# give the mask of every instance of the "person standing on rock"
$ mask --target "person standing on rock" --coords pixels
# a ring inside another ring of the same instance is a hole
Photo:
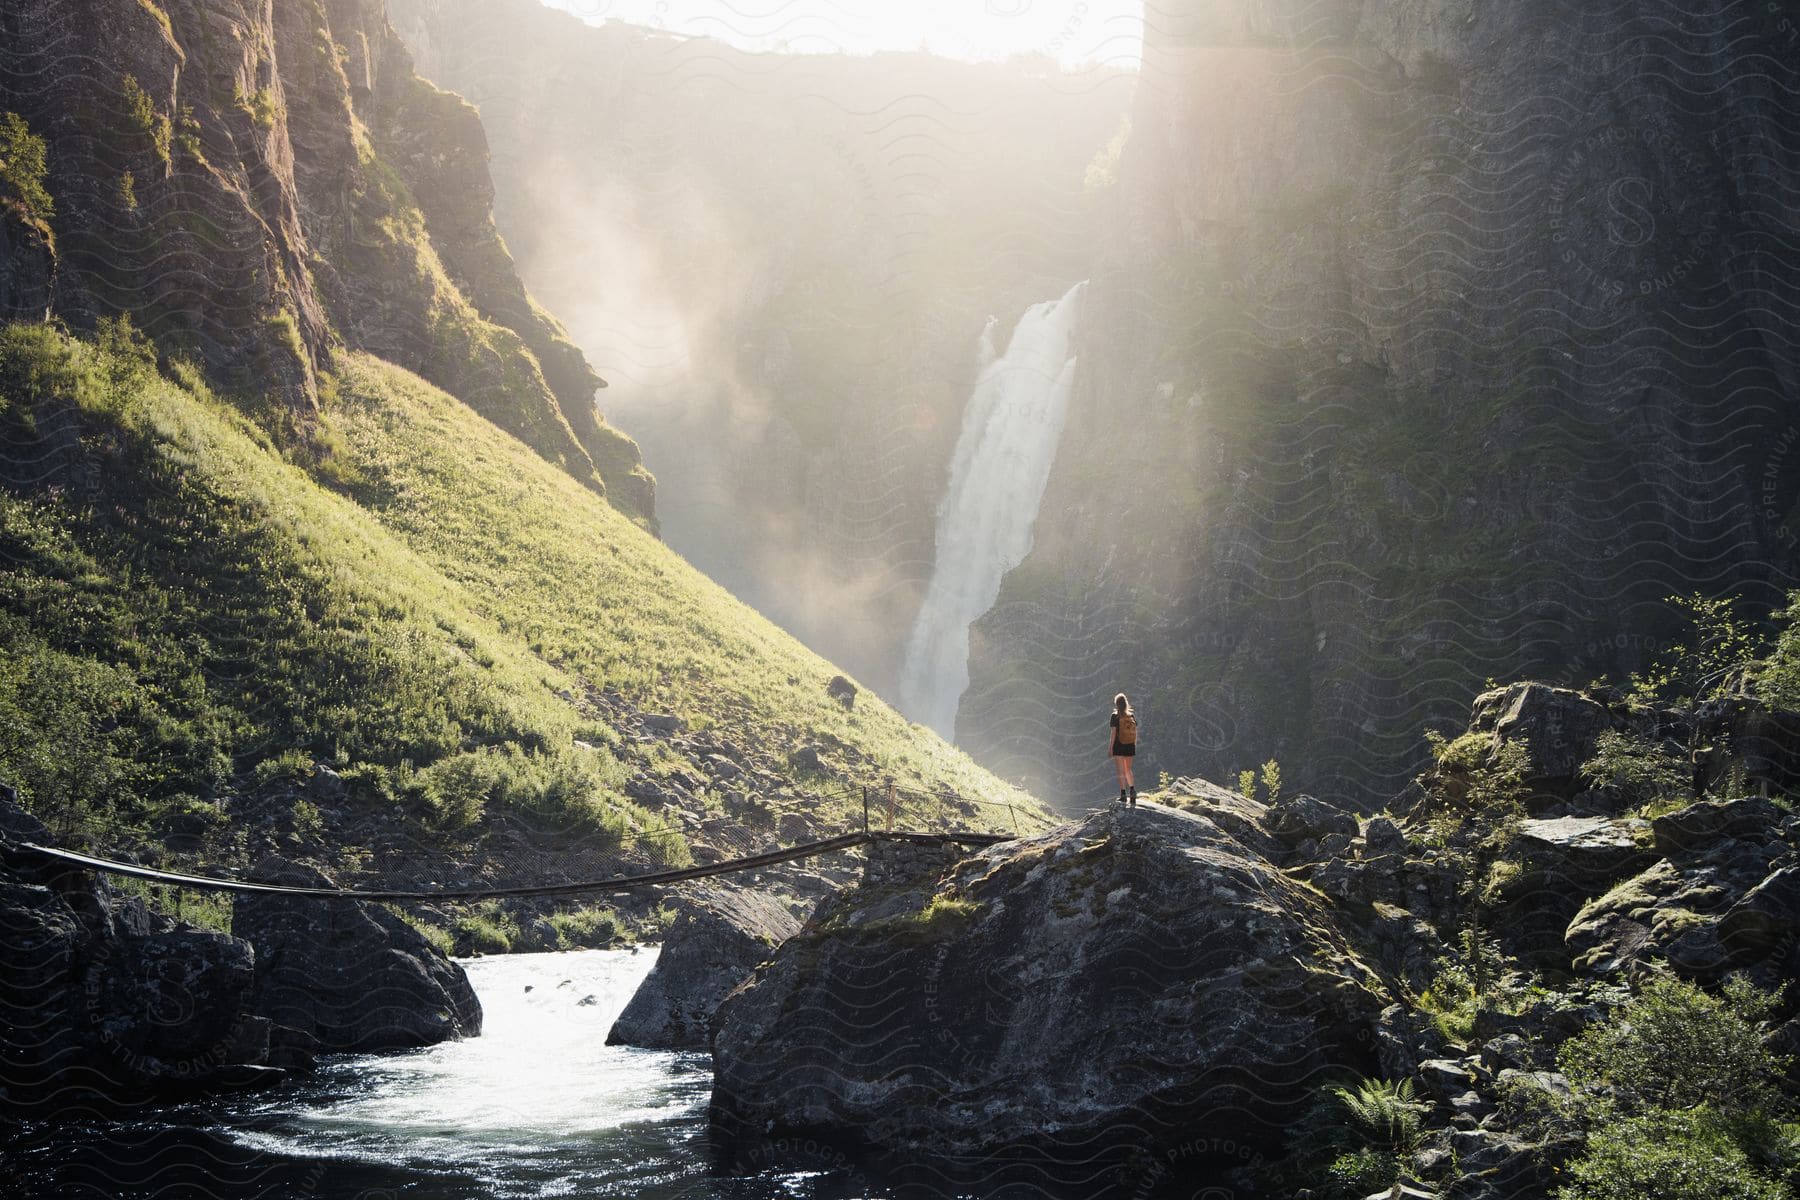
[[[1116,695],[1110,723],[1111,733],[1110,753],[1116,769],[1120,790],[1119,803],[1132,807],[1136,806],[1137,796],[1133,771],[1133,759],[1135,755],[1138,732],[1136,716],[1126,695],[1122,692]]]

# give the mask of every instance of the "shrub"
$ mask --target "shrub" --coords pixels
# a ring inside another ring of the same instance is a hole
[[[1558,1200],[1781,1200],[1790,1194],[1781,1182],[1756,1169],[1744,1151],[1731,1138],[1714,1110],[1705,1109],[1653,1111],[1603,1128],[1592,1136],[1584,1153],[1567,1168],[1572,1182],[1558,1191]]]
[[[46,223],[54,216],[54,205],[45,184],[47,177],[47,149],[43,139],[31,133],[25,121],[19,114],[10,111],[0,113],[0,196],[9,196],[23,206],[27,212],[38,220]]]
[[[128,736],[116,726],[118,715],[132,708],[135,692],[124,673],[38,646],[0,648],[0,770],[32,811],[47,819],[53,804],[67,819],[107,808],[112,794],[130,786],[139,775],[139,766],[132,761]]]
[[[1424,781],[1431,793],[1451,809],[1499,818],[1520,813],[1529,792],[1525,782],[1529,761],[1529,746],[1522,738],[1498,743],[1487,734],[1468,732],[1452,740],[1432,730],[1426,736],[1436,768]]]
[[[267,130],[273,127],[281,111],[272,89],[267,87],[261,88],[250,94],[243,93],[241,87],[234,90],[233,101],[235,106],[250,116],[258,127]]]
[[[520,931],[515,921],[501,909],[497,902],[484,902],[452,923],[452,930],[455,944],[460,952],[478,954],[507,953]]]
[[[439,829],[462,830],[481,822],[488,800],[502,787],[507,775],[506,768],[498,756],[485,752],[454,755],[433,764],[415,777],[419,793],[429,808],[433,822]]]
[[[1279,801],[1282,785],[1281,771],[1278,761],[1272,758],[1261,767],[1261,779],[1269,803],[1273,804]]]
[[[1517,1014],[1532,993],[1531,986],[1518,971],[1517,963],[1503,954],[1497,941],[1467,927],[1459,938],[1458,955],[1439,959],[1437,973],[1419,998],[1418,1008],[1432,1017],[1440,1032],[1452,1042],[1467,1043],[1473,1035],[1477,1015],[1483,1011]]]
[[[1697,593],[1688,597],[1670,596],[1667,601],[1682,611],[1688,626],[1687,635],[1664,652],[1648,670],[1631,678],[1633,696],[1641,700],[1680,704],[1698,702],[1727,692],[1735,677],[1752,663],[1760,649],[1760,639],[1750,624],[1739,618],[1731,598],[1709,599]]]
[[[1772,705],[1790,709],[1800,709],[1800,590],[1789,594],[1789,605],[1776,614],[1778,631],[1767,661],[1755,675],[1754,680],[1757,692]]]
[[[304,840],[318,840],[323,836],[325,827],[321,812],[315,805],[304,799],[299,799],[293,804],[291,816],[295,833]]]
[[[1763,1047],[1760,1023],[1779,1002],[1779,995],[1762,991],[1736,976],[1718,997],[1677,978],[1656,981],[1605,1021],[1585,1031],[1563,1047],[1558,1060],[1578,1091],[1624,1113],[1708,1104],[1729,1115],[1779,1110],[1784,1103],[1776,1084],[1787,1064]]]
[[[1372,1194],[1390,1189],[1398,1178],[1400,1166],[1394,1155],[1367,1147],[1338,1156],[1326,1169],[1323,1191],[1328,1200],[1359,1200]]]
[[[629,936],[625,924],[615,911],[603,907],[589,907],[570,912],[559,912],[549,917],[549,922],[557,932],[560,945],[564,948],[583,947],[600,947],[627,940]]]
[[[186,891],[129,877],[115,876],[108,881],[110,886],[118,895],[139,898],[151,912],[207,930],[230,934],[234,901],[231,893]]]
[[[182,837],[202,838],[221,831],[229,822],[220,805],[185,794],[178,794],[149,803],[146,807],[147,826],[151,832],[163,838]]]
[[[1654,816],[1667,806],[1685,803],[1692,795],[1692,769],[1684,760],[1665,753],[1654,743],[1644,738],[1619,731],[1609,730],[1599,735],[1595,744],[1595,754],[1581,766],[1581,774],[1596,785],[1609,785],[1624,788]]]
[[[171,119],[159,113],[152,99],[134,75],[126,74],[121,77],[121,89],[129,122],[144,139],[165,167],[169,165],[173,130]]]
[[[275,783],[289,782],[309,777],[313,770],[313,758],[307,751],[296,748],[290,748],[257,763],[250,775],[255,786],[262,787]]]

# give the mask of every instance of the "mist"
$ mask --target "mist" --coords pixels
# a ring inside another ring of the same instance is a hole
[[[1050,51],[977,65],[914,52],[850,55],[747,53],[715,39],[681,37],[611,21],[595,28],[526,0],[479,6],[399,0],[392,14],[424,74],[477,104],[489,134],[497,184],[496,219],[533,294],[562,321],[610,385],[598,397],[606,418],[638,439],[657,481],[663,538],[712,577],[876,690],[889,693],[934,560],[935,521],[950,456],[976,374],[976,345],[990,317],[1008,329],[1029,306],[1060,295],[1085,275],[1109,196],[1089,168],[1121,130],[1136,77],[1112,66],[1065,67]]]

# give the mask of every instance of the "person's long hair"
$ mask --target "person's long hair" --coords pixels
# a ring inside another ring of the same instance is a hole
[[[1135,715],[1132,707],[1125,693],[1121,692],[1115,696],[1114,704],[1116,712],[1123,715]]]

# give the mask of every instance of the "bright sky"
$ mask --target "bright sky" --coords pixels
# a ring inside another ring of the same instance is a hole
[[[799,52],[914,50],[924,47],[939,55],[979,61],[1038,51],[1073,65],[1088,61],[1135,68],[1142,53],[1143,0],[724,0],[543,0],[545,4],[575,13],[593,24],[610,18],[668,29],[672,32],[715,37],[749,49],[784,49]]]

